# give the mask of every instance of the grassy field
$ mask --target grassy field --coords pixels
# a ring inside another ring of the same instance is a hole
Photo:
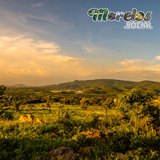
[[[0,159],[3,160],[55,160],[70,160],[74,159],[85,160],[115,160],[113,159],[122,160],[127,160],[156,159],[154,160],[160,159],[160,115],[159,104],[155,104],[155,99],[148,97],[134,90],[118,95],[114,100],[114,106],[110,107],[110,105],[106,106],[90,105],[85,106],[79,105],[66,105],[59,102],[50,102],[49,106],[45,103],[30,104],[20,105],[18,111],[14,110],[14,106],[8,106],[8,110],[1,115],[0,124]]]

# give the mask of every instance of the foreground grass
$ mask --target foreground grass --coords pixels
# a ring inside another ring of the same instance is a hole
[[[152,106],[149,102],[149,104],[138,103],[138,99],[136,102],[131,105],[127,102],[117,101],[117,105],[113,108],[105,108],[98,106],[90,106],[85,109],[78,105],[63,105],[59,103],[54,103],[50,104],[50,110],[46,108],[45,104],[27,105],[20,107],[20,112],[18,113],[12,110],[14,116],[14,120],[0,120],[0,160],[36,160],[63,159],[67,160],[67,158],[61,155],[57,156],[50,153],[59,147],[67,147],[74,152],[67,152],[71,154],[68,158],[69,160],[74,157],[81,160],[94,160],[117,159],[121,160],[130,159],[136,160],[147,159],[160,159],[160,118],[160,113],[157,106]],[[31,114],[40,119],[43,123],[30,122],[20,123],[19,118],[25,114]]]

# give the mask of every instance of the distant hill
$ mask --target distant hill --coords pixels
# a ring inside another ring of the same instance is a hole
[[[69,89],[74,90],[86,89],[95,88],[102,88],[106,91],[118,91],[120,92],[129,89],[136,88],[140,90],[143,90],[149,92],[153,92],[160,93],[160,84],[159,82],[149,81],[142,81],[138,82],[128,81],[121,80],[109,79],[96,79],[94,80],[76,80],[72,82],[63,83],[56,85],[52,85],[44,86],[42,87],[58,90],[65,90]]]
[[[23,84],[12,84],[14,85],[9,85],[6,87],[13,88],[25,88],[30,86]]]
[[[72,82],[61,83],[56,85],[52,85],[38,86],[40,87],[34,86],[29,86],[22,84],[17,84],[9,86],[6,87],[10,88],[14,88],[19,89],[17,88],[23,89],[23,87],[26,91],[26,89],[30,89],[34,91],[47,91],[56,90],[54,91],[61,90],[71,90],[84,91],[88,93],[116,93],[124,91],[130,89],[134,88],[147,92],[152,92],[160,94],[160,82],[148,81],[142,81],[138,82],[121,80],[109,79],[97,79],[93,80],[76,80]]]

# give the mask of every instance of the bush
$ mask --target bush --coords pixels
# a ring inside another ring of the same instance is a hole
[[[2,119],[13,120],[14,118],[13,113],[8,111],[1,113],[0,118]]]

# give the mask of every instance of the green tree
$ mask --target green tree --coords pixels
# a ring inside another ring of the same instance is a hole
[[[15,102],[14,105],[16,112],[19,112],[20,111],[19,106],[20,108],[20,102]]]
[[[124,94],[119,94],[116,100],[116,102],[117,106],[122,107],[124,107],[126,105],[133,106],[135,103],[138,104],[136,103],[141,104],[146,104],[146,103],[151,101],[152,97],[152,95],[148,94],[144,94],[144,93],[136,89],[132,89],[132,90],[122,93]]]
[[[88,98],[82,98],[80,101],[80,105],[83,106],[84,105],[88,105],[86,106],[90,105],[90,99]]]
[[[2,86],[4,85],[0,86],[0,96],[4,94],[5,90],[7,89],[6,86]]]
[[[108,98],[101,104],[107,108],[113,108],[115,106],[114,99],[115,98],[110,97]]]
[[[48,108],[49,112],[50,113],[51,113],[51,109],[50,102],[48,100],[46,103],[46,107]]]

